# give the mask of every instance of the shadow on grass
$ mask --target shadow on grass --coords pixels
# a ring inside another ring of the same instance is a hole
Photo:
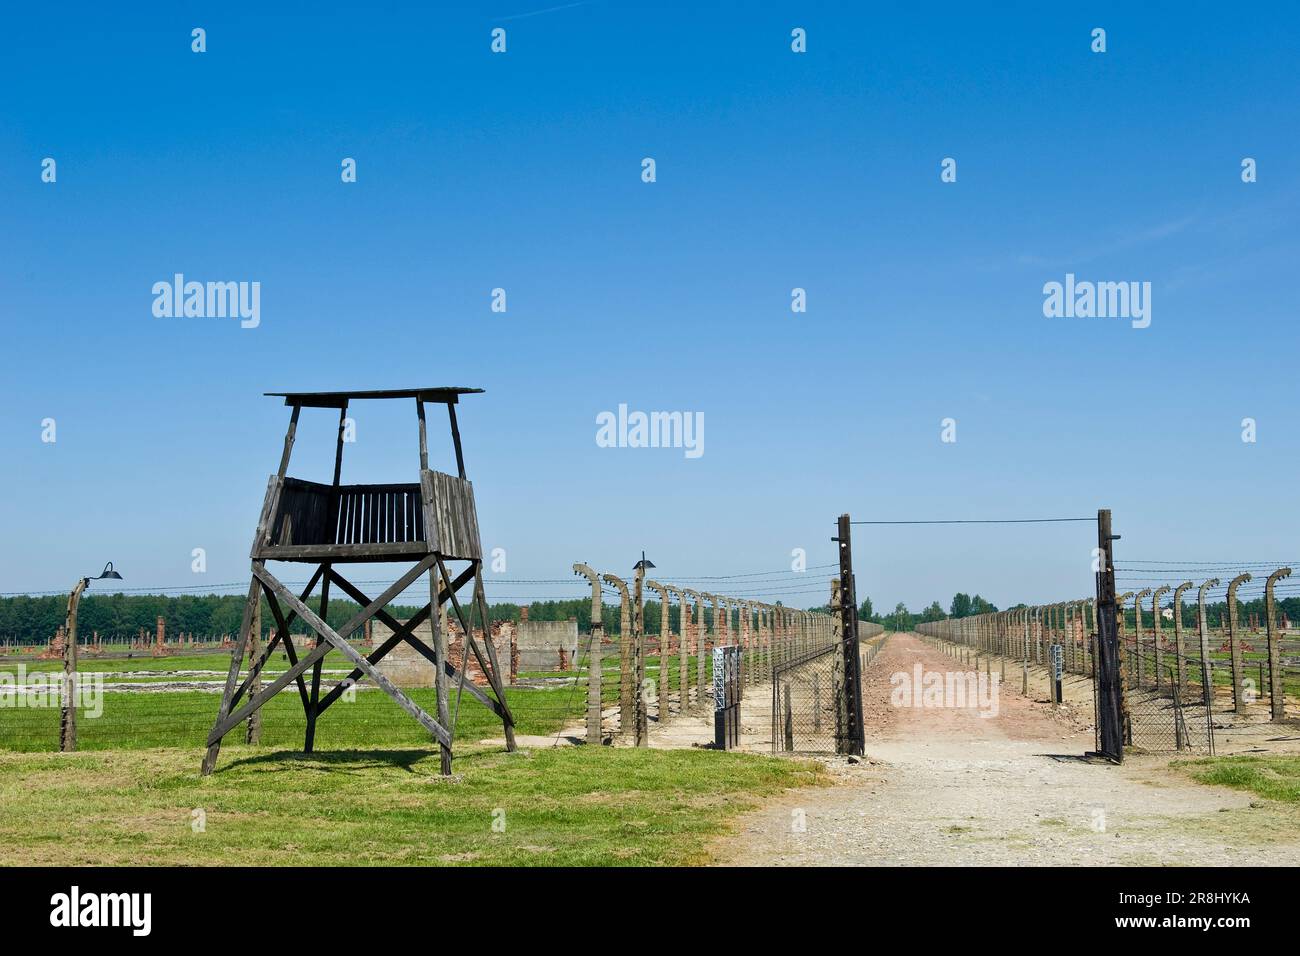
[[[414,773],[416,765],[427,760],[437,761],[441,758],[436,748],[423,749],[380,750],[376,749],[327,751],[307,754],[300,751],[282,750],[240,757],[216,769],[215,775],[245,767],[269,767],[277,770],[306,769],[331,773],[356,773],[370,769],[390,767]],[[457,764],[486,754],[465,753],[454,757],[453,770]]]

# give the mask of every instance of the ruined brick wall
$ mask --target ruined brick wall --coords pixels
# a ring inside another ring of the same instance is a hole
[[[532,621],[521,619],[515,641],[519,650],[519,671],[550,671],[569,670],[577,659],[578,629],[576,620],[560,621]]]
[[[431,688],[435,685],[435,669],[429,661],[406,642],[402,642],[377,664],[378,670],[400,687]],[[504,683],[513,683],[517,669],[512,666],[516,656],[514,645],[514,625],[498,622],[491,627],[493,641]],[[459,669],[465,652],[464,639],[458,624],[453,621],[448,627],[448,657],[452,664]],[[483,687],[489,683],[474,654],[470,649],[466,665],[467,679]],[[372,640],[376,646],[382,645],[393,633],[383,622],[375,622],[372,631]],[[427,622],[415,628],[414,636],[431,648],[432,644],[432,626]],[[486,653],[481,630],[475,627],[474,634],[480,648]]]

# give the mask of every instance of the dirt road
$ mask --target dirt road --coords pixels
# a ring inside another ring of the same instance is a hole
[[[864,676],[868,734],[866,761],[852,765],[837,761],[837,786],[798,792],[743,818],[737,832],[714,846],[717,862],[736,865],[1295,865],[1300,864],[1300,842],[1277,836],[1300,833],[1300,813],[1290,806],[1255,800],[1247,793],[1195,784],[1159,757],[1128,758],[1120,768],[1081,758],[1092,747],[1091,710],[1084,697],[1070,713],[1060,713],[1038,698],[1021,696],[1019,674],[997,693],[997,714],[984,717],[974,708],[892,706],[890,676],[898,672],[962,670],[964,666],[915,635],[894,635]]]

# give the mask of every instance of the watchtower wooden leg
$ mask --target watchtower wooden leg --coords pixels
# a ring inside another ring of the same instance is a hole
[[[304,753],[313,753],[316,722],[319,711],[319,696],[323,657],[313,666],[310,693],[306,716],[306,725],[304,747]],[[324,574],[321,584],[320,615],[322,620],[328,620],[328,612],[331,564],[322,565]],[[315,645],[319,646],[323,639],[318,634]]]
[[[481,561],[472,561],[470,566],[457,580],[457,586],[443,589],[451,602],[465,635],[467,649],[472,650],[482,673],[486,675],[490,685],[497,698],[497,705],[486,704],[502,717],[508,753],[515,750],[513,717],[506,703],[494,646],[491,640],[490,622],[482,580]],[[457,589],[469,573],[473,573],[476,581],[471,611],[476,607],[479,613],[481,626],[485,635],[486,659],[473,636],[469,615],[463,611],[455,595]],[[457,680],[460,687],[465,687],[465,674],[457,671],[448,661],[443,670],[450,676]],[[442,578],[447,579],[450,575],[441,556],[437,556],[438,569]],[[490,699],[472,684],[468,685],[479,699],[485,702]]]
[[[482,574],[482,561],[476,563],[476,600],[479,604],[487,655],[491,666],[488,672],[488,678],[497,698],[503,706],[503,723],[507,752],[515,752],[517,748],[512,715],[507,707],[500,667],[494,643],[491,636],[491,625],[485,597]]]
[[[438,721],[442,727],[449,727],[450,723],[447,678],[445,665],[448,660],[447,639],[441,628],[440,570],[436,567],[429,570],[429,578],[431,613],[431,630],[433,642],[433,650],[436,657],[435,670],[435,684],[437,699]],[[441,774],[450,775],[452,771],[452,753],[449,745],[443,744],[441,748]]]
[[[220,707],[214,728],[219,727],[228,715],[237,685],[242,663],[251,629],[254,609],[260,598],[260,585],[255,576],[250,584],[239,635],[231,654],[231,661]],[[204,777],[213,773],[220,749],[220,738],[210,744],[202,764],[201,772]]]
[[[300,667],[318,661],[330,647],[338,651],[372,680],[405,710],[436,737],[448,758],[452,741],[446,726],[433,719],[373,665],[350,645],[343,635],[353,633],[362,623],[375,615],[376,611],[408,585],[395,586],[349,621],[342,629],[342,634],[336,631],[291,592],[269,572],[262,568],[256,572],[262,580],[302,618],[326,643],[316,648],[300,663]]]

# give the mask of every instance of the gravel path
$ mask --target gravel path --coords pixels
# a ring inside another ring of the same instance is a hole
[[[918,660],[927,671],[959,671],[963,666],[914,635],[894,635],[864,676],[868,735],[866,761],[851,764],[838,758],[830,765],[838,783],[825,789],[796,791],[741,819],[737,832],[713,848],[718,863],[737,865],[1300,865],[1300,811],[1291,806],[1255,799],[1248,793],[1196,784],[1158,757],[1127,758],[1120,768],[1081,756],[1093,747],[1091,708],[1085,696],[1072,708],[1056,711],[1033,695],[1021,697],[1018,673],[999,694],[997,716],[982,718],[974,709],[890,707],[891,674],[912,671]]]

